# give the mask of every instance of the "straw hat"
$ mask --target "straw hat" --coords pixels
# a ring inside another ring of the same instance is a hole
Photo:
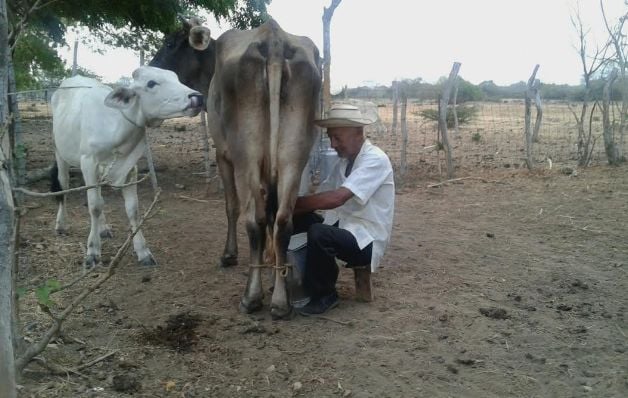
[[[315,124],[321,127],[329,128],[340,127],[360,127],[375,123],[372,120],[365,118],[357,107],[349,104],[334,104],[328,112],[327,118],[323,119],[314,120]]]

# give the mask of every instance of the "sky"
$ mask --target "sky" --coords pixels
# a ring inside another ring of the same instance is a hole
[[[431,84],[448,75],[454,61],[461,62],[460,76],[474,84],[492,79],[499,86],[528,80],[536,64],[541,64],[537,76],[543,83],[580,84],[582,70],[581,61],[576,50],[577,40],[576,32],[569,19],[578,4],[586,27],[590,28],[589,39],[592,47],[606,37],[598,0],[342,0],[334,14],[331,25],[331,79],[332,91],[338,91],[345,85],[351,87],[379,84],[390,85],[392,80],[421,78]],[[331,0],[273,0],[267,10],[286,32],[310,37],[323,53],[322,8],[331,5]],[[108,82],[115,82],[122,76],[128,76],[139,64],[138,56],[127,50],[110,50],[104,55],[92,53],[84,46],[79,51],[79,64],[91,70]],[[623,0],[602,0],[609,20],[616,21],[618,16],[628,10]],[[207,23],[214,38],[229,28],[226,24],[220,25],[208,19]],[[72,51],[67,47],[61,56],[71,64]]]

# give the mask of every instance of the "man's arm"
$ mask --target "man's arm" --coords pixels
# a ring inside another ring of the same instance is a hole
[[[293,214],[297,215],[310,212],[317,210],[326,210],[336,208],[342,205],[354,195],[350,190],[344,187],[340,187],[334,190],[322,192],[316,194],[298,197]]]

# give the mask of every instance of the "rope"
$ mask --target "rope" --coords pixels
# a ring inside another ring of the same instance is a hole
[[[285,278],[286,277],[287,277],[288,272],[288,268],[293,268],[292,264],[284,264],[284,265],[280,267],[272,264],[251,264],[250,263],[249,268],[272,268],[277,270],[281,270],[281,276]]]

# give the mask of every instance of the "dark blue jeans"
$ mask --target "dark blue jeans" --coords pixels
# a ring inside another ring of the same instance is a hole
[[[339,228],[338,224],[332,225],[322,224],[323,218],[314,212],[293,217],[293,233],[307,232],[307,250],[306,265],[303,282],[306,293],[313,299],[329,295],[335,292],[335,286],[338,278],[339,270],[336,262],[336,258],[346,262],[348,266],[370,266],[372,251],[372,243],[360,250],[355,237],[349,231]]]

